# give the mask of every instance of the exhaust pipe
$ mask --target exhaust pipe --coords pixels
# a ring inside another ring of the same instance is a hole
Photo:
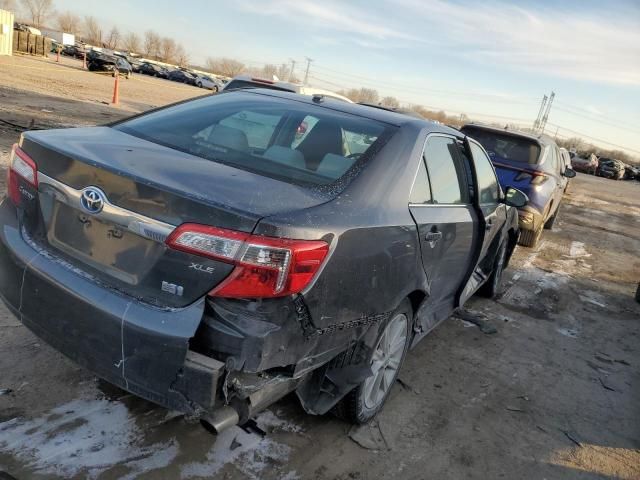
[[[211,415],[201,417],[200,422],[205,429],[214,434],[218,434],[230,427],[237,425],[240,419],[238,412],[232,407],[227,405],[214,411]]]

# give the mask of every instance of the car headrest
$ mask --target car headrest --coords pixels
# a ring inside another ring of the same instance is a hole
[[[212,126],[211,131],[208,136],[208,142],[235,150],[245,152],[249,152],[249,146],[246,134],[241,130],[218,124]]]
[[[276,162],[300,169],[306,169],[304,155],[299,151],[289,148],[277,145],[273,145],[264,152],[263,157]]]
[[[353,164],[356,160],[339,155],[328,153],[322,159],[317,169],[317,173],[329,178],[336,179],[342,176]]]

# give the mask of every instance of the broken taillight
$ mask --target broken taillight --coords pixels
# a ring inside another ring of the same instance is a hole
[[[259,298],[276,297],[299,293],[309,284],[319,270],[329,250],[328,244],[323,241],[295,240],[253,235],[215,227],[193,224],[183,224],[174,230],[165,241],[170,248],[234,264],[235,268],[228,277],[210,292],[211,296],[234,298]]]
[[[21,204],[22,198],[20,190],[20,178],[37,190],[37,167],[34,161],[15,143],[12,148],[9,160],[9,166],[7,175],[8,195],[11,200],[16,206]]]

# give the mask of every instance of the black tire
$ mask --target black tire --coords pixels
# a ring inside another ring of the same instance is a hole
[[[501,293],[502,281],[502,277],[506,263],[507,265],[507,241],[504,241],[498,252],[494,261],[493,269],[491,275],[478,291],[479,294],[488,298],[494,298]]]
[[[373,419],[378,412],[382,409],[397,379],[398,374],[403,364],[412,339],[413,312],[409,300],[405,299],[397,309],[393,312],[385,323],[380,325],[375,342],[375,346],[371,351],[368,358],[368,362],[372,362],[374,353],[380,343],[387,328],[394,320],[400,316],[406,317],[406,335],[401,358],[397,370],[390,381],[389,386],[379,402],[375,406],[371,407],[366,405],[365,394],[365,386],[369,380],[373,379],[376,373],[364,380],[354,389],[345,396],[333,409],[333,413],[344,420],[354,424],[363,424],[368,422]]]
[[[521,230],[518,243],[520,246],[535,248],[537,245],[542,234],[543,228],[541,225],[537,230]]]
[[[201,88],[203,87],[202,82],[198,82],[196,86],[200,88]]]
[[[559,204],[553,215],[548,219],[547,220],[544,225],[544,229],[548,230],[552,229],[560,210],[560,206]]]
[[[213,87],[213,91],[216,93],[220,92],[219,91],[219,87],[217,85]]]

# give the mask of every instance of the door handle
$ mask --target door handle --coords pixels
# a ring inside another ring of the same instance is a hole
[[[434,248],[436,244],[442,237],[442,232],[438,231],[431,231],[425,235],[425,239],[428,243],[429,241],[429,247]]]
[[[491,230],[493,225],[493,221],[491,219],[486,222],[485,229],[486,231],[490,231]]]

